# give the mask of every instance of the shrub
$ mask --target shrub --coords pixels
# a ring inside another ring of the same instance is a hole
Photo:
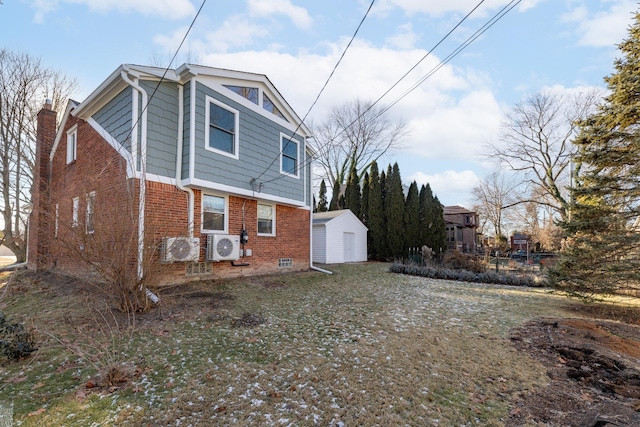
[[[21,323],[11,321],[0,311],[0,349],[5,356],[11,360],[16,360],[22,357],[25,357],[37,350],[33,333],[25,328]]]
[[[396,262],[390,266],[390,272],[437,279],[463,281],[470,282],[532,287],[537,287],[544,286],[546,283],[533,276],[521,275],[504,274],[492,272],[484,272],[478,273],[466,270],[455,270],[447,268],[438,268],[426,266],[421,266]]]
[[[476,273],[481,273],[485,272],[485,266],[472,255],[453,250],[450,250],[445,253],[443,261],[443,266],[454,270],[464,270]]]

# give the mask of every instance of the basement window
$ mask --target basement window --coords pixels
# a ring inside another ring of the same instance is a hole
[[[212,274],[213,270],[212,263],[208,262],[186,262],[186,269],[185,273],[187,276],[196,275],[201,275]]]
[[[280,258],[278,261],[278,267],[281,268],[287,268],[292,267],[292,258]]]

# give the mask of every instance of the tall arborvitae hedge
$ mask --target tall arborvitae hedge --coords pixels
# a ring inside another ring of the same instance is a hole
[[[344,197],[344,204],[345,208],[350,209],[359,219],[361,212],[361,195],[359,178],[354,164],[350,171],[347,181]]]
[[[386,234],[384,216],[384,210],[381,185],[377,164],[374,160],[371,165],[370,170],[368,198],[369,197],[367,220],[368,234],[368,247],[371,258],[378,260],[384,256],[386,245]]]
[[[404,215],[404,196],[401,178],[398,164],[394,163],[393,167],[389,166],[386,177],[384,200],[385,216],[387,236],[387,247],[386,258],[391,259],[406,256],[407,252],[405,244]]]
[[[418,247],[422,245],[420,238],[420,234],[421,226],[420,222],[419,195],[416,181],[413,181],[409,187],[404,206],[404,228],[405,242],[407,247],[412,248]]]

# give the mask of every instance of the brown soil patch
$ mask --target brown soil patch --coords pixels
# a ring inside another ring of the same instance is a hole
[[[547,367],[549,378],[548,386],[534,393],[523,395],[515,402],[506,426],[518,426],[532,424],[584,427],[623,426],[640,426],[640,326],[604,320],[566,319],[538,319],[530,322],[514,332],[510,338],[518,349],[527,353]]]

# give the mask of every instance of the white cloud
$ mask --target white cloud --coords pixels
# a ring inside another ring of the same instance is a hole
[[[229,18],[220,26],[215,31],[209,32],[206,36],[206,45],[202,47],[225,53],[229,48],[236,48],[248,46],[258,38],[266,36],[269,32],[267,28],[254,23],[248,17],[237,15]]]
[[[634,0],[612,0],[602,3],[608,3],[612,6],[607,10],[591,13],[589,11],[585,5],[580,5],[569,12],[562,17],[565,22],[573,22],[577,24],[577,30],[579,37],[579,44],[584,46],[597,47],[611,47],[621,42],[627,35],[628,26],[632,23],[633,14],[637,9],[637,2]]]
[[[461,205],[466,207],[470,207],[470,197],[471,189],[480,183],[480,179],[475,172],[468,170],[461,171],[448,170],[431,175],[420,172],[415,173],[408,177],[407,183],[415,180],[419,187],[428,183],[434,193],[444,205]]]
[[[268,16],[276,14],[286,15],[298,28],[309,28],[313,23],[312,19],[305,8],[293,5],[290,0],[248,0],[248,9],[251,14],[255,16]]]
[[[386,43],[391,46],[396,48],[405,50],[409,49],[413,49],[415,45],[419,38],[413,30],[411,23],[407,23],[399,27],[399,31],[395,35],[391,36],[386,39]]]
[[[189,0],[129,0],[125,1],[119,0],[55,0],[51,1],[43,0],[33,0],[32,6],[36,11],[35,18],[37,22],[42,22],[46,14],[54,10],[59,3],[67,3],[84,5],[95,11],[104,12],[116,11],[123,12],[135,12],[144,15],[156,15],[171,19],[179,19],[195,15],[195,9]]]

